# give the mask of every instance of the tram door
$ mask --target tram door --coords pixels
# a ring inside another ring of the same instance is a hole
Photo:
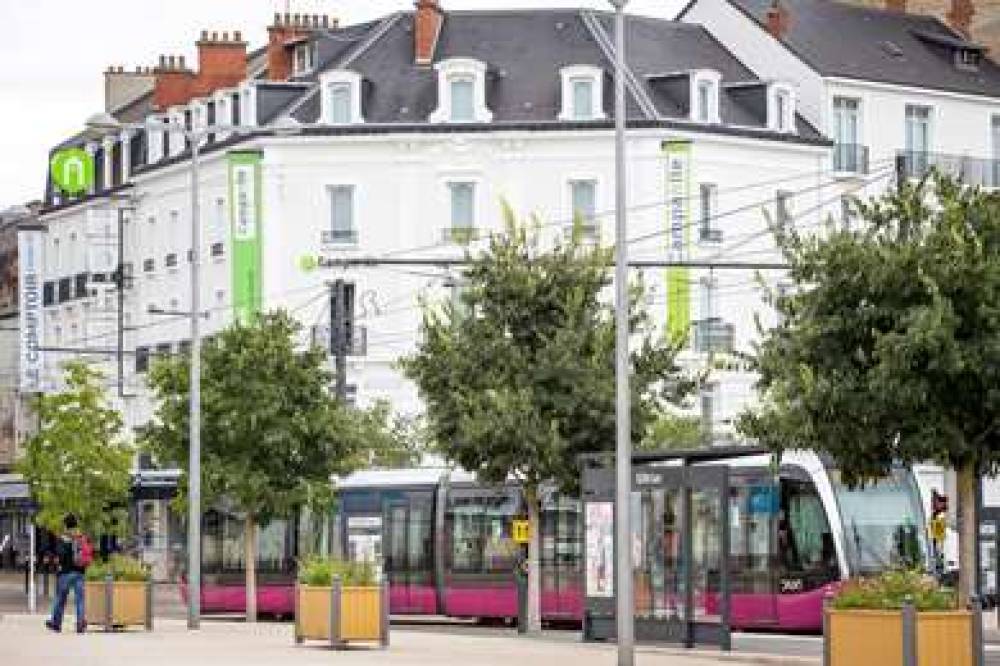
[[[386,548],[385,570],[390,586],[390,612],[402,614],[431,614],[435,612],[436,601],[432,572],[433,567],[432,548],[432,502],[430,497],[414,497],[388,502],[384,509]]]
[[[554,619],[578,619],[582,613],[581,576],[581,551],[580,516],[581,506],[579,500],[571,499],[560,496],[550,496],[545,501],[542,512],[542,545],[541,554],[542,576],[542,617]]]
[[[766,474],[731,476],[729,492],[729,553],[732,588],[731,614],[733,623],[739,626],[772,626],[778,623],[778,597],[779,559],[776,552],[776,543],[778,504],[778,488],[771,477]]]

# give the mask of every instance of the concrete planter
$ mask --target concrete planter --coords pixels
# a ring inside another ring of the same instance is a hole
[[[148,630],[153,629],[152,598],[151,582],[132,582],[114,581],[109,578],[103,581],[86,581],[85,586],[85,610],[86,620],[89,625],[102,625],[109,632],[115,628],[126,628],[132,626],[141,626]]]
[[[917,612],[911,605],[899,611],[851,610],[824,610],[824,666],[982,666],[980,613],[976,610],[944,612]]]
[[[389,642],[389,610],[388,585],[359,587],[342,585],[339,579],[335,579],[332,587],[314,587],[300,584],[296,586],[295,599],[295,643],[301,643],[305,640],[327,641],[331,647],[340,648],[350,642],[376,642],[385,648]]]

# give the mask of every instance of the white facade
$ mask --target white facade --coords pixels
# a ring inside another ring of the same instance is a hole
[[[473,226],[479,238],[503,229],[500,201],[506,201],[523,219],[534,213],[543,222],[542,237],[549,243],[565,236],[573,220],[572,182],[594,183],[594,210],[602,244],[613,243],[613,135],[608,129],[577,131],[496,131],[485,133],[431,133],[261,138],[238,147],[261,152],[262,308],[289,308],[304,325],[303,342],[309,339],[312,326],[329,324],[328,281],[341,277],[355,285],[355,318],[367,335],[367,353],[350,357],[348,383],[355,386],[360,404],[386,397],[400,413],[418,413],[422,408],[414,386],[395,369],[396,360],[415,349],[420,321],[419,296],[446,299],[459,270],[395,267],[302,270],[303,256],[461,257],[465,248],[449,241],[453,184],[471,184],[474,195]],[[664,260],[669,240],[668,196],[663,141],[690,141],[691,169],[686,205],[690,241],[685,255],[692,260],[778,262],[763,210],[774,216],[778,190],[796,193],[790,208],[801,211],[801,223],[815,224],[831,183],[827,147],[706,132],[651,129],[629,132],[629,252],[637,260]],[[152,410],[133,352],[170,345],[174,353],[189,336],[187,318],[150,314],[150,307],[186,313],[190,300],[188,252],[190,245],[189,172],[185,163],[153,170],[135,178],[124,236],[124,256],[133,276],[125,297],[126,386],[129,426],[142,425]],[[202,161],[201,194],[203,305],[209,312],[203,331],[208,336],[232,322],[231,204],[225,151],[206,154]],[[708,270],[688,273],[691,321],[715,317],[732,326],[733,349],[747,352],[756,336],[755,317],[770,323],[775,319],[752,270],[711,271],[714,287],[707,294]],[[116,233],[117,203],[101,200],[47,215],[50,276],[94,271],[104,255],[83,238],[84,230]],[[50,346],[115,348],[116,321],[106,316],[117,307],[113,294],[48,307]],[[711,380],[717,385],[713,419],[721,431],[748,399],[753,378],[741,371],[717,370]],[[331,239],[331,188],[350,187],[354,235]],[[665,326],[667,317],[665,270],[642,270],[653,320]],[[701,185],[714,186],[710,224],[722,234],[701,238]],[[685,358],[695,368],[708,363],[708,356],[691,351]],[[763,271],[765,283],[775,289],[781,280],[780,271]],[[107,356],[108,384],[114,384],[116,364]],[[74,353],[50,354],[51,364]]]
[[[845,188],[852,187],[851,178],[869,179],[893,170],[896,157],[902,152],[928,154],[927,158],[917,157],[916,169],[920,168],[919,160],[925,159],[943,169],[969,178],[972,182],[990,187],[998,186],[996,161],[1000,156],[1000,90],[993,96],[965,94],[924,87],[918,88],[876,81],[824,76],[727,0],[697,0],[682,15],[681,20],[703,25],[737,57],[762,78],[793,82],[799,112],[820,132],[843,146],[835,162],[845,178]],[[913,145],[907,141],[907,105],[929,108],[929,141],[924,145]],[[837,107],[846,101],[854,115],[847,128],[838,121]],[[886,178],[881,180],[883,187],[891,181]],[[803,20],[792,14],[790,21]]]

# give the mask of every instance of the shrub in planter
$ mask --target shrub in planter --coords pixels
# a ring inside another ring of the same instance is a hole
[[[296,643],[305,639],[324,640],[338,647],[349,641],[379,641],[384,647],[388,642],[388,587],[378,583],[374,567],[368,562],[352,562],[316,556],[300,560],[296,590],[296,622],[295,633]]]
[[[137,558],[117,554],[104,561],[96,561],[86,569],[85,580],[86,617],[88,624],[104,625],[106,629],[139,625],[152,629],[152,599],[149,568]]]
[[[917,571],[890,571],[879,576],[854,580],[844,584],[827,608],[824,634],[826,663],[830,666],[934,666],[945,663],[951,666],[972,666],[974,653],[973,613],[958,608],[956,592],[939,584],[933,578]]]

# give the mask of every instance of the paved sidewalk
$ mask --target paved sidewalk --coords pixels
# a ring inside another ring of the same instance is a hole
[[[54,635],[44,629],[40,616],[8,615],[0,619],[0,662],[6,666],[49,666],[56,663],[66,666],[227,666],[285,665],[306,666],[335,663],[339,666],[424,666],[430,664],[437,666],[607,666],[614,663],[614,646],[583,644],[545,638],[518,638],[393,629],[392,644],[388,650],[357,648],[341,652],[333,652],[318,645],[294,646],[291,625],[204,622],[201,632],[188,632],[182,621],[160,620],[154,632],[108,633],[93,631],[81,636],[73,633]],[[680,651],[639,648],[637,666],[709,666],[738,663],[818,665],[819,659],[782,657],[722,656],[715,652],[684,654]]]

